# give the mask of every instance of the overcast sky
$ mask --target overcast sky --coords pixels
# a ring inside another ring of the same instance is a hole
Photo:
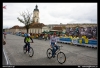
[[[4,6],[6,5],[6,9],[3,9],[3,28],[9,28],[15,25],[24,26],[24,24],[20,23],[17,19],[17,17],[19,17],[23,19],[20,15],[20,13],[21,13],[27,10],[31,13],[33,13],[33,11],[36,5],[37,4],[38,6],[39,11],[40,23],[43,23],[47,25],[48,24],[60,24],[60,23],[64,24],[71,23],[69,24],[74,23],[97,23],[97,3],[7,3],[3,3],[3,7]]]

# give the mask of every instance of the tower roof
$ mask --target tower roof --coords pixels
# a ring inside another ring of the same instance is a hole
[[[39,11],[38,6],[36,4],[34,11]]]

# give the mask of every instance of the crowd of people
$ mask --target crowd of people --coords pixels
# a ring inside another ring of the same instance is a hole
[[[97,27],[89,27],[85,28],[81,27],[82,28],[76,27],[77,28],[74,27],[72,28],[66,28],[66,32],[65,33],[61,33],[60,31],[60,33],[56,33],[56,36],[59,37],[80,37],[85,36],[89,39],[97,39]],[[30,33],[31,37],[36,39],[40,39],[43,40],[41,39],[48,40],[49,40],[51,35],[54,33],[37,33],[39,34],[35,33]],[[25,36],[26,33],[22,33],[21,35]]]
[[[76,43],[78,43],[78,42],[75,42],[75,39],[77,41],[79,38],[79,44],[80,43],[84,42],[84,43],[88,44],[88,43],[90,39],[93,40],[97,40],[97,38],[93,36],[94,37],[89,38],[88,36],[84,35],[78,35],[80,36],[74,35],[62,34],[56,34],[55,32],[55,37],[58,38],[69,38],[73,41],[70,41],[75,44]],[[30,37],[36,39],[43,40],[47,41],[45,40],[50,40],[50,39],[53,34],[45,34],[47,33],[43,34],[34,34],[30,33]]]
[[[81,44],[84,40],[85,43],[88,43],[89,39],[96,40],[97,40],[97,27],[93,28],[89,29],[91,28],[80,28],[82,29],[77,28],[73,30],[74,29],[70,28],[68,32],[68,29],[65,34],[59,33],[60,34],[56,33],[55,32],[56,36],[56,37],[63,38],[71,38],[73,43],[73,40],[78,39],[80,39],[79,43],[80,42]],[[45,40],[50,40],[50,36],[52,36],[52,34],[43,33],[39,34],[41,33],[37,34],[30,33],[31,37],[37,39],[43,40],[47,41]],[[73,31],[73,34],[72,32]]]
[[[89,39],[97,39],[97,37],[93,36],[89,37],[85,35],[78,35],[80,36],[74,35],[62,34],[56,34],[56,37],[61,37],[59,38],[65,37],[63,38],[72,37],[70,38],[75,37],[83,37],[84,36],[88,38]],[[41,39],[48,40],[49,40],[51,35],[53,34],[32,34],[31,37],[36,39],[40,39],[43,40]]]
[[[73,35],[77,35],[78,36],[83,35],[88,36],[86,37],[90,39],[93,38],[97,38],[97,27],[89,27],[85,28],[81,27],[82,28],[75,27],[77,28],[67,28],[66,32],[68,33],[66,34]]]

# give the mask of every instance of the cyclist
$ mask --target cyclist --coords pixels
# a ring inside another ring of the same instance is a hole
[[[54,33],[50,38],[50,45],[53,49],[52,50],[52,57],[55,57],[55,52],[57,51],[58,47],[56,44],[57,40],[56,38],[56,34]]]
[[[33,44],[33,40],[30,36],[30,34],[26,34],[28,35],[24,38],[25,47],[24,47],[25,49],[28,45],[28,53],[30,53],[30,40],[31,40]]]

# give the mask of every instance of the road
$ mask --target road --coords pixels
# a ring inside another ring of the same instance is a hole
[[[65,63],[63,64],[59,64],[56,57],[51,59],[48,59],[46,53],[47,49],[50,47],[49,44],[51,42],[42,40],[34,39],[34,43],[31,43],[31,47],[33,47],[34,51],[34,55],[33,57],[29,57],[28,54],[25,54],[23,53],[24,37],[22,37],[14,35],[7,34],[6,43],[8,43],[4,46],[2,47],[4,48],[7,55],[12,65],[97,65],[98,59],[97,55],[98,51],[97,49],[90,48],[86,47],[76,46],[60,43],[57,44],[59,45],[63,45],[62,50],[65,54],[67,58]]]
[[[7,62],[5,57],[4,52],[2,54],[3,58],[2,62],[3,60],[3,65],[7,65]]]

